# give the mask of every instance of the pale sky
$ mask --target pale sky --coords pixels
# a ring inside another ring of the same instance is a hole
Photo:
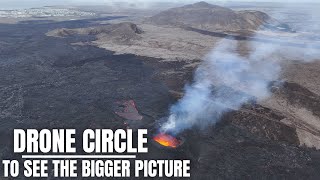
[[[146,4],[156,2],[171,2],[192,3],[197,2],[202,0],[0,0],[0,9],[3,8],[3,9],[8,8],[20,8],[39,7],[49,5],[87,5],[104,4],[122,2],[134,3],[138,5],[139,4]],[[271,2],[292,3],[302,2],[304,3],[309,2],[316,3],[320,3],[320,0],[232,0],[230,1],[237,2]],[[212,3],[218,2],[216,3],[229,2],[226,0],[207,0],[207,2]]]

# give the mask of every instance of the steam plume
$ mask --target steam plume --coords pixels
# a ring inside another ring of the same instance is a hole
[[[220,119],[223,114],[231,110],[237,110],[245,103],[252,101],[258,101],[269,97],[271,93],[269,89],[271,82],[279,80],[281,70],[280,61],[283,54],[289,58],[291,53],[297,55],[291,59],[297,59],[301,61],[308,62],[319,59],[320,55],[319,50],[313,48],[314,46],[307,45],[303,50],[295,48],[289,48],[275,44],[265,44],[257,42],[250,42],[250,46],[251,50],[249,56],[240,56],[236,51],[237,46],[236,41],[228,40],[222,40],[204,59],[195,72],[194,79],[191,84],[185,86],[185,96],[175,104],[170,107],[170,114],[166,123],[162,125],[160,131],[175,134],[192,127],[197,126],[201,128],[214,124]],[[285,37],[281,41],[289,42],[297,39],[292,39]],[[264,38],[259,36],[260,32],[258,32],[255,38]]]
[[[204,61],[198,68],[195,73],[194,81],[192,84],[185,87],[185,96],[176,104],[171,107],[168,122],[163,125],[161,130],[172,133],[178,133],[183,130],[195,126],[204,127],[210,124],[215,124],[225,112],[239,109],[243,103],[263,99],[269,96],[270,93],[268,87],[270,82],[275,80],[279,77],[280,67],[278,63],[268,58],[274,50],[274,47],[258,46],[250,56],[246,58],[237,55],[235,41],[223,40],[212,52],[208,54]]]

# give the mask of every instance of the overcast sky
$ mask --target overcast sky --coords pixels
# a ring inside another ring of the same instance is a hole
[[[87,4],[85,5],[105,4],[119,2],[125,2],[139,4],[143,3],[146,4],[156,2],[176,2],[189,3],[201,1],[202,0],[0,0],[0,8],[4,9],[11,8],[22,8],[37,7],[49,5],[82,5]],[[231,1],[240,2],[283,2],[287,3],[294,2],[301,2],[306,3],[306,1],[316,3],[314,2],[320,3],[320,0],[233,0]],[[221,2],[226,2],[226,0],[207,0],[207,2]]]

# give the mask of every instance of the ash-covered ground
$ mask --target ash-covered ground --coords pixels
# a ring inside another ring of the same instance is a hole
[[[115,55],[110,51],[92,46],[71,44],[81,42],[85,43],[96,39],[91,35],[79,35],[75,34],[62,38],[46,36],[47,32],[61,28],[85,28],[91,26],[93,21],[107,21],[118,17],[98,19],[56,22],[46,21],[34,21],[0,25],[0,139],[0,159],[13,157],[12,142],[12,130],[16,128],[74,128],[80,131],[87,128],[139,128],[146,127],[152,129],[154,122],[168,115],[168,108],[182,96],[181,91],[184,85],[192,80],[194,66],[188,66],[185,61],[165,61],[148,57],[129,55]],[[182,146],[175,150],[160,149],[149,142],[149,153],[144,155],[138,155],[138,159],[192,159],[191,173],[192,179],[267,179],[318,179],[320,175],[320,151],[302,146],[298,136],[300,132],[309,132],[319,135],[318,129],[299,122],[292,124],[285,113],[252,102],[243,106],[240,110],[225,114],[219,123],[206,129],[194,129],[184,132],[185,142]],[[298,84],[286,82],[281,85],[272,87],[272,92],[292,107],[305,107],[319,117],[319,96]],[[143,119],[138,122],[129,121],[116,113],[120,102],[134,100],[136,108]],[[169,73],[174,71],[174,76]]]

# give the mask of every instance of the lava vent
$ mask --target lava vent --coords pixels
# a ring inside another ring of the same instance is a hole
[[[166,147],[172,148],[176,148],[182,144],[182,141],[175,137],[168,134],[162,133],[160,133],[153,137],[153,140],[159,144]]]

